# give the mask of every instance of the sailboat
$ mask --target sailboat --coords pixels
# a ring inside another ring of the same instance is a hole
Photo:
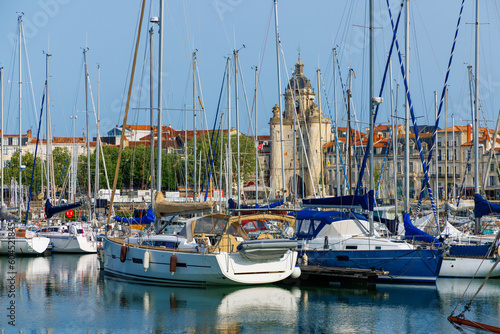
[[[0,219],[10,220],[5,225],[3,230],[0,230],[0,255],[8,255],[9,258],[15,255],[38,255],[42,254],[46,251],[49,244],[49,239],[44,237],[37,236],[35,232],[29,230],[25,227],[15,227],[13,216],[7,213],[4,206],[4,203],[2,202],[1,215]],[[21,138],[22,120],[21,114],[22,108],[21,71],[19,74],[19,104],[20,120],[19,135]],[[23,29],[22,26],[22,13],[18,18],[19,40],[19,50],[21,50]],[[19,172],[19,185],[21,182],[21,177],[22,141],[19,139],[19,161],[20,165]],[[21,223],[21,206],[19,202],[19,216],[18,218]],[[21,52],[19,52],[19,64],[21,64]],[[3,120],[3,104],[2,106],[2,122]],[[3,183],[2,185],[2,199],[3,201]],[[3,81],[2,83],[2,95],[3,93]]]
[[[82,206],[80,202],[57,206],[52,205],[50,201],[51,196],[50,185],[54,188],[54,183],[49,176],[51,170],[50,165],[50,158],[51,148],[50,141],[51,135],[50,131],[51,127],[50,122],[49,80],[49,58],[50,54],[46,54],[46,91],[47,125],[46,129],[47,133],[47,198],[44,209],[47,222],[47,226],[41,228],[37,231],[39,235],[49,238],[51,243],[53,252],[76,253],[96,253],[97,249],[97,244],[94,233],[80,224],[73,224],[54,226],[49,226],[50,218],[58,213],[67,211]]]
[[[298,242],[289,241],[285,244],[271,239],[255,241],[250,239],[241,226],[241,218],[222,214],[214,214],[206,216],[195,217],[188,220],[182,231],[176,234],[161,234],[132,237],[116,237],[106,236],[103,241],[103,246],[99,253],[99,257],[106,274],[126,279],[132,282],[143,282],[153,284],[192,286],[222,285],[265,284],[282,280],[292,276],[297,278],[300,274],[300,268],[296,267],[297,253],[294,249]],[[216,202],[169,203],[164,200],[161,191],[161,182],[159,184],[154,209],[157,216],[175,216],[185,213],[194,213],[210,209]],[[125,128],[128,110],[142,24],[139,24],[136,46],[123,125]],[[163,37],[163,0],[160,0],[160,45]],[[116,189],[116,185],[123,142],[122,139],[118,158],[113,189]],[[143,17],[145,1],[142,2],[141,22]],[[160,46],[160,65],[162,56],[162,47]],[[295,220],[291,217],[287,217],[290,223]],[[161,181],[160,168],[158,168],[158,176]],[[158,94],[162,96],[162,88]],[[160,75],[160,89],[162,79]],[[159,132],[159,145],[161,136]],[[159,102],[161,109],[161,98]]]

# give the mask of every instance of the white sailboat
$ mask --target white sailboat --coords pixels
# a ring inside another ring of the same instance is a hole
[[[0,219],[10,220],[3,226],[4,230],[0,230],[0,255],[7,255],[10,257],[14,255],[37,255],[42,254],[46,251],[49,244],[49,239],[44,237],[38,237],[35,233],[24,228],[16,228],[13,218],[10,214],[2,214]],[[20,122],[19,127],[19,185],[21,182],[21,174],[22,142],[21,137],[22,125],[21,121],[22,121],[21,113],[22,109],[22,92],[21,88],[22,80],[21,71],[19,73],[19,118]],[[22,14],[18,16],[19,41],[19,65],[21,70],[21,50],[23,32],[22,23]],[[5,212],[3,200],[3,176],[2,179],[2,213]],[[2,124],[3,122],[3,81],[2,83]],[[21,205],[19,201],[19,221],[21,223]],[[3,131],[3,123],[2,125],[2,133]]]
[[[47,200],[45,205],[45,209],[47,220],[47,226],[39,229],[38,234],[44,237],[50,238],[50,244],[53,246],[52,251],[58,253],[97,253],[97,243],[94,232],[88,227],[85,228],[82,223],[65,225],[50,226],[49,222],[51,217],[58,212],[66,211],[81,205],[81,203],[74,203],[57,207],[53,207],[49,199],[52,198],[51,189],[50,185],[55,188],[53,177],[49,178],[50,172],[54,169],[47,167]],[[52,137],[50,131],[51,127],[50,122],[50,117],[49,84],[49,80],[48,61],[50,54],[46,54],[46,91],[47,113],[47,166],[50,166],[50,156],[51,152],[50,139]],[[88,80],[87,74],[85,79]]]

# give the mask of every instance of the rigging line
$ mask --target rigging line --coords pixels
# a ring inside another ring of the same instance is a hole
[[[34,160],[32,169],[32,173],[30,185],[28,201],[27,205],[26,218],[25,225],[27,225],[28,224],[29,212],[32,194],[33,186],[33,182],[35,173],[36,165],[36,161],[38,146],[38,144],[40,140],[40,131],[42,123],[43,109],[45,97],[45,95],[47,87],[47,81],[45,81],[45,83],[42,98],[42,99],[39,122],[38,126],[38,130],[35,149]]]
[[[459,29],[465,0],[462,0],[457,24],[451,50],[450,52],[450,56],[446,73],[442,91],[441,96],[440,102],[437,115],[435,122],[435,126],[430,148],[429,149],[429,153],[427,161],[427,169],[428,171],[432,159],[433,151],[436,146],[437,135],[437,131],[439,124],[442,108],[443,105],[450,72],[458,34]],[[418,206],[417,205],[416,215],[419,213],[421,204],[424,196],[424,186],[420,191]]]
[[[392,131],[390,131],[389,138],[386,148],[384,158],[382,164],[380,173],[376,190],[375,194],[375,198],[377,198],[378,193],[382,177],[384,169],[384,167],[388,151],[389,151],[390,143],[391,145],[393,141],[392,138]]]
[[[389,0],[387,0],[388,7],[389,11],[389,15],[391,19],[391,24],[393,27],[394,37],[402,76],[404,82],[406,95],[408,102],[413,125],[416,140],[420,158],[423,167],[424,173],[424,182],[428,184],[428,190],[434,215],[436,219],[436,225],[438,223],[437,212],[436,207],[434,201],[432,190],[429,183],[429,178],[428,171],[422,149],[420,138],[418,132],[418,127],[416,119],[409,89],[407,77],[401,54],[398,40],[395,35],[394,24],[392,17],[392,13],[389,6]],[[439,232],[439,226],[437,225],[438,229]]]
[[[220,13],[220,9],[219,0],[214,0],[214,6],[216,10],[217,15],[222,25],[226,39],[227,42],[230,50],[232,49],[231,44],[226,27],[224,23],[223,17],[221,11]]]
[[[22,32],[24,48],[26,60],[26,64],[28,71],[28,76],[29,84],[31,88],[32,103],[33,103],[32,107],[33,107],[32,111],[34,118],[35,120],[36,118],[36,113],[35,109],[36,107],[36,103],[34,91],[32,81],[31,72],[30,67],[28,54],[26,44],[26,39],[24,31],[24,26],[22,26]]]
[[[396,44],[398,47],[397,40],[397,32],[399,25],[400,18],[402,13],[403,9],[404,0],[402,0],[399,14],[396,23],[395,28],[393,25],[393,34],[391,46],[389,52],[389,57],[388,55],[380,90],[380,92],[378,96],[382,96],[383,91],[387,74],[394,45]],[[369,154],[369,150],[366,150],[358,176],[358,180],[355,191],[355,195],[359,195],[362,187],[362,181],[364,173],[368,159]],[[373,117],[373,122],[375,124],[380,104],[375,107],[375,113]],[[389,14],[392,20],[392,14],[390,10],[390,6],[388,0],[387,0],[387,4],[389,8]],[[369,143],[371,134],[369,134],[368,141]]]
[[[433,47],[432,48],[431,40],[429,36],[428,32],[421,13],[419,9],[419,3],[420,2],[417,1],[413,2],[414,5],[421,22],[422,22],[422,28],[428,41],[430,49],[437,67],[440,76],[442,76],[442,73],[439,62],[437,58],[436,53]],[[413,37],[416,37],[416,31],[415,32],[415,36]],[[411,18],[414,20],[414,17]],[[414,30],[416,30],[415,26]]]
[[[144,14],[145,0],[142,0],[142,7],[140,16],[140,20],[138,22],[138,31],[136,35],[136,44],[134,53],[133,64],[131,72],[131,77],[130,79],[126,105],[124,118],[123,125],[124,129],[126,126],[127,118],[128,114],[130,101],[132,90],[135,71],[135,67],[136,63],[142,25],[142,22]],[[111,209],[113,206],[113,204],[120,166],[122,152],[123,150],[125,135],[125,131],[122,131],[119,150],[116,164],[115,175],[113,183],[113,190],[111,194],[110,207]],[[110,223],[111,215],[112,210],[110,209],[108,214],[107,223],[108,224]]]
[[[194,39],[193,42],[193,46],[191,46],[190,38],[189,36],[191,35],[190,30],[190,26],[191,26],[188,21],[189,21],[188,18],[186,5],[186,1],[184,0],[182,3],[183,13],[184,19],[187,38],[186,39],[188,43],[188,48],[189,50],[193,50],[194,48]]]
[[[342,154],[338,143],[340,138],[336,137],[337,132],[333,131],[334,135],[335,143],[336,147],[338,147],[339,156],[341,160],[341,164],[346,184],[350,186],[348,180],[347,173],[343,162],[342,155]],[[334,126],[333,127],[334,123],[336,128],[337,126],[333,117],[332,116],[331,110],[328,98],[326,94],[324,82],[322,80],[322,85],[324,89],[325,95],[324,93],[327,107],[331,121],[331,128],[335,127]],[[340,182],[340,180],[336,180],[336,182]],[[338,197],[341,194],[337,194]]]
[[[9,83],[14,83],[14,68],[16,68],[15,64],[16,56],[15,58],[15,53],[18,48],[18,39],[16,36],[16,42],[12,50],[11,56],[10,71],[9,75],[10,79]],[[7,117],[5,118],[6,122],[4,124],[4,129],[1,130],[4,131],[9,128],[10,113],[11,108],[10,108],[13,98],[12,100],[13,86],[12,84],[8,86],[10,87],[7,102]]]
[[[186,64],[188,67],[190,63],[190,59],[188,49],[185,48],[185,44],[183,43],[179,43],[182,45],[182,49],[184,56],[185,62],[186,60]],[[167,0],[164,5],[166,6],[166,10],[170,18],[170,22],[175,22],[174,18],[172,15],[172,13],[168,5],[169,2]],[[187,38],[181,38],[179,33],[175,24],[173,24],[173,28],[178,41],[180,42],[185,40]]]
[[[248,130],[247,134],[253,135],[252,130],[256,128],[252,127],[253,123],[253,119],[251,111],[254,109],[250,109],[249,105],[248,98],[246,91],[246,87],[244,81],[243,75],[243,71],[241,69],[241,65],[239,61],[239,56],[238,59],[238,64],[240,77],[244,95],[245,102],[247,110],[247,115],[249,118],[249,123],[247,128]],[[247,152],[248,147],[249,143],[249,140],[245,140],[244,152]],[[245,164],[246,159],[246,155],[245,155],[243,160],[243,164]]]
[[[300,124],[300,120],[297,114],[296,108],[292,107],[294,115],[295,120],[296,120],[302,147],[305,148],[304,135],[302,131],[302,128]],[[309,175],[315,198],[316,198],[316,192],[311,172],[311,168],[307,154],[304,155],[306,161],[306,165],[309,172]],[[279,49],[281,53],[283,59],[284,67],[287,68],[286,61],[284,56],[283,49],[281,45],[281,40],[279,43]],[[295,92],[292,88],[292,100],[295,101]],[[283,71],[286,73],[287,81],[287,82],[291,82],[287,71]],[[282,111],[280,110],[280,112],[284,112]]]
[[[220,105],[223,93],[224,85],[226,74],[227,66],[224,72],[220,91],[216,113],[212,132],[211,137],[210,143],[208,149],[208,153],[203,180],[202,186],[202,190],[205,183],[205,178],[207,174],[207,171],[209,163],[209,159],[212,159],[212,166],[213,168],[213,162],[215,158],[216,149],[212,152],[213,142],[215,129],[219,118],[218,116],[220,109]],[[208,178],[207,187],[207,191],[205,194],[205,201],[207,200],[208,190],[208,186],[210,182],[210,176],[212,172],[211,168]],[[219,130],[222,125],[219,123]],[[217,146],[217,142],[216,140],[215,149]],[[217,140],[219,135],[217,134]]]
[[[121,102],[119,110],[117,117],[117,122],[115,123],[119,125],[120,119],[122,119],[122,112],[124,104],[124,98],[127,87],[127,82],[125,79],[124,83],[123,90],[120,103]],[[134,41],[133,41],[137,36],[138,31],[134,32],[134,38],[133,36],[131,51],[129,57],[129,61],[128,63],[126,77],[129,77],[132,60],[133,53],[134,47]],[[141,30],[137,27],[141,26],[142,29],[142,19],[141,21],[137,21],[136,28],[136,30]],[[137,18],[139,20],[140,14],[141,16],[140,11]]]

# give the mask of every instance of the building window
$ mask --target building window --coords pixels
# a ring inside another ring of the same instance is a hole
[[[495,164],[491,164],[490,167],[490,172],[495,172]]]
[[[495,186],[495,180],[496,176],[492,176],[488,177],[490,178],[490,186]]]
[[[413,162],[410,162],[409,165],[409,172],[412,173],[414,172],[413,166]]]
[[[18,138],[16,137],[14,137],[12,141],[12,145],[15,146],[19,144]]]
[[[467,171],[470,172],[471,172],[471,165],[469,162],[467,165]]]

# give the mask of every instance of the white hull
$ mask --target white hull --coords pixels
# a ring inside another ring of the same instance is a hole
[[[0,255],[8,255],[10,251],[14,250],[16,255],[37,255],[42,254],[46,251],[50,241],[49,238],[42,237],[24,238],[16,237],[11,239],[5,238],[0,239]]]
[[[295,265],[297,258],[297,252],[289,250],[284,256],[278,259],[269,261],[252,261],[237,253],[228,253],[224,252],[216,253],[174,252],[174,250],[145,248],[131,245],[127,251],[125,263],[120,262],[120,255],[122,244],[106,238],[103,243],[104,249],[104,257],[103,262],[105,273],[132,281],[166,285],[198,286],[217,285],[265,284],[279,281],[289,277],[295,269]],[[177,257],[177,263],[175,273],[170,273],[170,258],[175,253]],[[145,271],[144,262],[146,252],[149,252],[149,268]]]
[[[69,234],[67,233],[53,234],[47,233],[49,234],[40,234],[50,238],[50,242],[53,246],[52,251],[56,253],[96,253],[97,249],[97,242],[88,236],[80,235]]]
[[[439,273],[439,277],[468,278],[484,278],[487,276],[495,261],[494,259],[471,258],[463,257],[451,257],[447,256],[443,258],[442,265]],[[491,276],[491,278],[500,277],[500,266],[497,266]]]

